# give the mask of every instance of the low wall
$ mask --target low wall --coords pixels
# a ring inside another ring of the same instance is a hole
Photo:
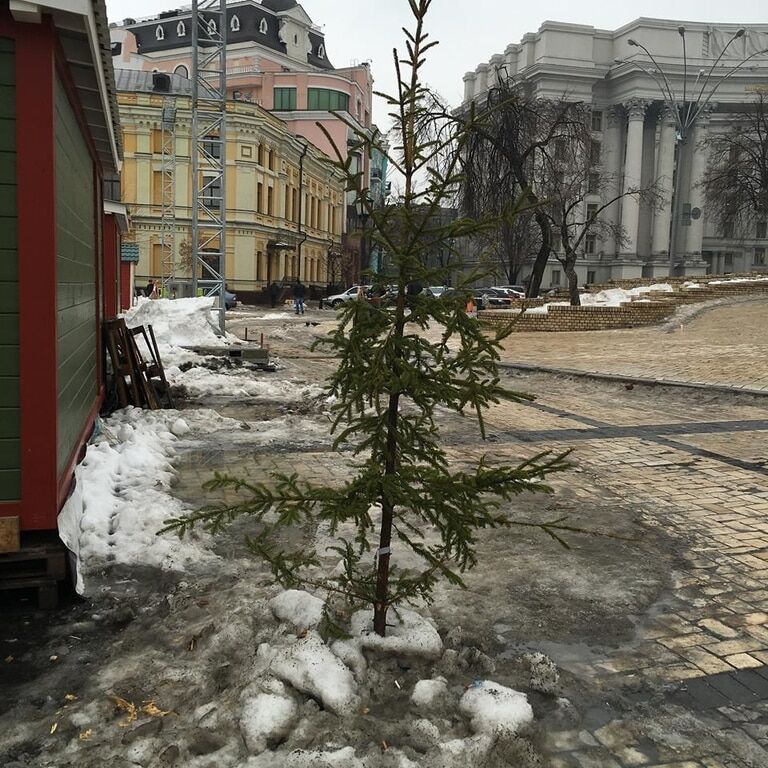
[[[478,317],[482,322],[494,325],[505,325],[513,321],[513,332],[558,332],[604,330],[654,325],[659,324],[672,315],[678,306],[703,302],[737,295],[768,294],[768,283],[725,283],[709,286],[709,282],[734,278],[730,275],[725,278],[721,276],[710,276],[694,282],[706,287],[696,288],[681,288],[680,284],[691,280],[683,278],[664,280],[674,287],[673,292],[651,292],[642,294],[640,299],[617,306],[581,306],[551,305],[546,313],[521,314],[523,309],[542,305],[549,300],[541,299],[516,301],[511,310],[485,310],[478,313]],[[618,281],[608,287],[620,287],[629,288],[652,284],[647,280]]]

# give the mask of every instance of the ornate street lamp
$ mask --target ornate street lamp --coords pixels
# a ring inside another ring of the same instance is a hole
[[[368,267],[368,255],[367,226],[370,215],[370,200],[365,191],[355,200],[355,209],[358,220],[361,226],[360,253],[360,267],[359,271],[361,272]]]
[[[688,66],[685,27],[681,26],[677,28],[682,42],[683,69],[682,98],[679,98],[666,73],[649,49],[635,39],[628,39],[628,45],[642,50],[648,57],[656,68],[650,68],[636,60],[615,59],[616,63],[632,64],[651,78],[656,84],[662,96],[663,102],[675,120],[676,130],[676,155],[675,186],[672,202],[672,222],[669,240],[669,265],[670,275],[674,275],[676,258],[675,251],[677,242],[679,222],[683,153],[683,147],[687,142],[700,116],[710,103],[717,90],[728,80],[754,58],[768,53],[768,49],[758,51],[743,59],[737,66],[729,68],[726,74],[716,75],[715,72],[728,49],[736,40],[742,38],[746,32],[745,28],[737,29],[708,70],[700,69],[689,93],[688,88]]]

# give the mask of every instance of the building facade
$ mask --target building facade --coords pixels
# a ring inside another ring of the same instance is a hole
[[[225,258],[225,278],[230,290],[246,301],[253,300],[273,282],[290,282],[298,278],[309,285],[324,286],[327,282],[327,254],[332,243],[340,243],[344,225],[346,187],[339,174],[320,150],[290,132],[280,119],[253,103],[230,102],[227,107],[226,202],[227,232]],[[191,85],[188,79],[174,74],[169,91],[157,92],[152,73],[133,70],[116,70],[116,78],[125,152],[121,183],[123,200],[129,208],[133,227],[132,236],[138,255],[134,278],[139,286],[151,278],[164,278],[163,207],[163,153],[162,126],[164,105],[171,99],[175,110],[174,230],[173,234],[174,276],[179,282],[179,294],[191,274],[192,177],[191,162]],[[218,190],[208,188],[213,200]]]
[[[641,18],[615,31],[546,21],[537,32],[528,35],[464,76],[464,105],[480,101],[501,75],[525,81],[535,96],[548,99],[567,99],[591,105],[593,137],[600,145],[600,163],[607,177],[615,179],[614,192],[656,184],[663,202],[657,207],[639,203],[636,196],[625,197],[604,212],[612,223],[621,223],[626,242],[617,244],[608,237],[589,242],[577,265],[580,283],[645,276],[652,278],[669,275],[672,267],[677,275],[765,270],[768,247],[765,222],[756,222],[753,236],[736,239],[710,222],[701,184],[708,163],[704,142],[710,132],[731,130],[739,114],[747,110],[756,92],[768,89],[768,24],[752,25],[730,45],[726,46],[742,25],[693,23]],[[678,143],[674,117],[667,108],[659,88],[665,77],[681,103],[684,89],[689,98],[703,87],[702,106],[717,83],[716,91],[696,122],[692,136]],[[551,256],[542,285],[565,285],[561,265]],[[635,43],[645,46],[658,62],[659,69]],[[672,210],[679,210],[677,226],[672,226]],[[681,34],[685,36],[687,59],[683,57]],[[670,260],[670,239],[676,235]],[[597,195],[586,204],[601,202]],[[672,204],[677,189],[678,206]],[[715,66],[711,79],[706,74]]]
[[[370,187],[370,158],[355,145],[358,131],[370,136],[372,126],[372,99],[373,79],[367,62],[337,68],[331,63],[321,26],[316,25],[297,0],[237,0],[228,3],[226,12],[227,92],[233,102],[254,104],[278,117],[290,133],[303,138],[331,158],[351,159],[350,171],[361,174],[366,187]],[[115,68],[162,72],[187,78],[192,77],[191,12],[187,9],[166,11],[147,19],[127,19],[111,30]],[[362,249],[362,235],[356,215],[354,191],[347,194],[344,224],[346,249]],[[334,115],[332,111],[343,113],[344,120]],[[202,28],[199,39],[204,39],[206,31]]]

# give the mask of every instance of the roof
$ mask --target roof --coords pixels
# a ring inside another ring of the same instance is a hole
[[[279,12],[288,10],[297,6],[298,4],[297,0],[261,0],[261,5],[275,12]]]
[[[155,73],[143,70],[115,69],[116,90],[120,92],[150,92],[162,95],[177,95],[188,96],[192,94],[192,83],[190,79],[177,74],[164,73],[170,78],[170,91],[157,91],[154,86],[153,77]]]
[[[105,0],[83,0],[63,6],[68,10],[61,10],[63,4],[57,0],[40,0],[37,4],[26,4],[37,13],[50,14],[66,60],[72,74],[75,87],[100,163],[105,173],[118,172],[122,158],[122,148],[119,117],[112,64],[111,45],[105,4]]]

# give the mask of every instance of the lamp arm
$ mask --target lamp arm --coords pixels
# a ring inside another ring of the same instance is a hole
[[[696,99],[693,103],[698,104],[700,101],[705,91],[707,85],[714,71],[732,43],[737,39],[738,34],[734,34],[725,46],[715,61],[711,66],[703,83]],[[750,60],[748,58],[744,61]]]
[[[763,49],[765,50],[758,51],[746,58],[737,66],[732,68],[728,73],[717,82],[705,100],[697,110],[692,119],[691,124],[695,122],[699,115],[706,106],[723,83],[729,79],[748,62],[755,57],[761,55],[768,54],[768,49]]]
[[[656,60],[652,53],[643,45],[641,43],[637,43],[637,47],[641,48],[651,60],[661,74],[667,89],[668,101],[676,107],[676,114],[679,110],[678,104],[670,83],[663,69]],[[664,93],[663,88],[661,93]]]

